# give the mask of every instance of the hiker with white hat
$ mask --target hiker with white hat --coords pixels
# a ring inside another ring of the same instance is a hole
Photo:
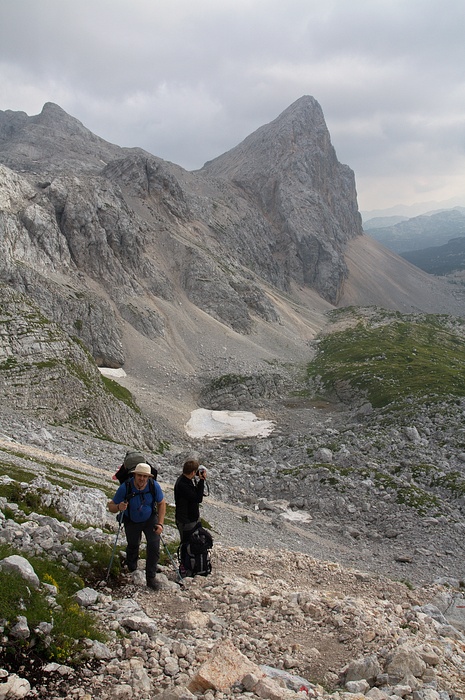
[[[122,519],[124,525],[127,543],[126,554],[126,563],[129,571],[136,571],[139,557],[139,549],[143,532],[147,543],[146,576],[147,586],[157,590],[156,572],[159,556],[160,542],[166,510],[166,502],[160,486],[157,481],[153,479],[150,464],[140,463],[135,468],[132,477],[120,485],[113,498],[108,504],[109,512],[118,513],[118,517]]]

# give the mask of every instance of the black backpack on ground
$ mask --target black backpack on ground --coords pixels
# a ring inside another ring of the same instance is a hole
[[[149,464],[154,479],[157,480],[157,469],[150,464],[142,453],[134,450],[131,450],[126,453],[123,463],[113,477],[114,480],[118,480],[121,485],[131,477],[136,466],[140,463],[144,463]]]
[[[206,576],[211,573],[212,569],[210,555],[210,551],[213,545],[213,540],[210,532],[201,526],[199,526],[192,531],[187,542],[181,543],[178,548],[177,553],[179,564],[179,573],[182,578],[191,577],[198,575]]]

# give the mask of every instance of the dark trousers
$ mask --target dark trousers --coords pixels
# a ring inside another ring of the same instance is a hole
[[[139,549],[142,536],[142,532],[145,536],[147,545],[146,572],[146,576],[147,580],[155,578],[157,566],[159,558],[160,542],[160,536],[155,534],[154,530],[157,520],[157,513],[155,512],[147,521],[140,523],[133,522],[125,519],[124,524],[127,543],[126,554],[126,562],[129,569],[136,570],[139,556]]]
[[[196,521],[187,523],[182,523],[179,521],[175,521],[180,535],[180,539],[181,543],[188,541],[190,536],[192,532],[200,523],[200,521]]]

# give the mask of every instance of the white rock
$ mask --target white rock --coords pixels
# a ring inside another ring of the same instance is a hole
[[[33,588],[39,588],[40,582],[38,577],[29,561],[24,557],[17,555],[12,555],[0,561],[0,569],[4,571],[9,571],[19,573]]]

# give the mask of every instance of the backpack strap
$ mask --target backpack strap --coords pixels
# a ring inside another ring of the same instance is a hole
[[[153,478],[149,478],[149,490],[151,494],[153,499],[153,503],[152,510],[153,512],[157,512],[156,492],[154,483],[155,479]]]
[[[128,505],[128,506],[126,511],[128,519],[129,520],[131,520],[130,513],[130,503],[133,496],[135,495],[130,482],[131,482],[131,477],[130,477],[124,482],[126,486],[125,502],[126,501]]]
[[[128,519],[130,520],[130,503],[132,499],[136,494],[132,487],[131,481],[133,477],[129,477],[125,482],[126,488],[125,500],[128,503],[127,514]],[[149,479],[149,491],[152,496],[153,503],[152,507],[152,511],[157,512],[156,492],[154,483],[154,479]]]

